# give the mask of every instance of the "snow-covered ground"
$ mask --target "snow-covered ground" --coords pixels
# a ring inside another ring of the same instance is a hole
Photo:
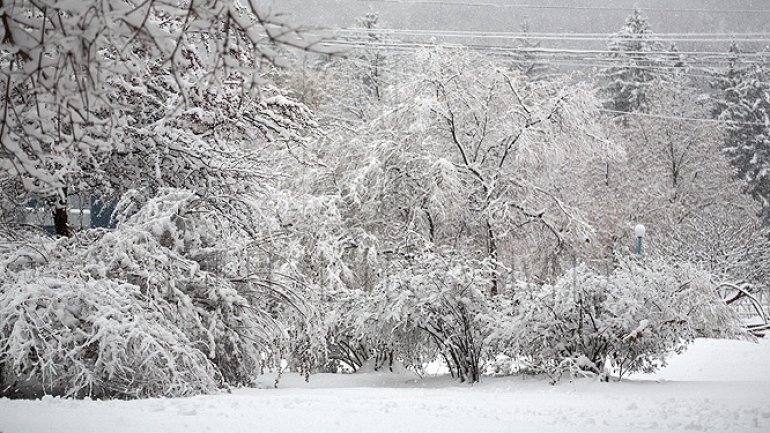
[[[278,390],[272,388],[272,381],[265,380],[266,389],[243,389],[227,394],[178,399],[153,399],[137,401],[80,401],[52,398],[33,401],[0,400],[0,433],[211,432],[300,432],[304,433],[447,432],[670,432],[770,432],[770,340],[762,340],[758,344],[732,341],[698,340],[685,354],[672,358],[668,368],[653,376],[638,376],[620,383],[603,383],[592,380],[565,381],[553,386],[542,380],[518,377],[488,378],[473,386],[461,385],[443,377],[417,378],[407,375],[373,373],[350,375],[315,375],[308,384],[296,375],[285,375]]]

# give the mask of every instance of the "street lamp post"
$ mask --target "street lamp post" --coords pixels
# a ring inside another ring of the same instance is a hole
[[[641,258],[643,255],[643,240],[646,232],[646,228],[643,224],[639,224],[635,227],[634,231],[636,238],[636,251],[637,257]]]

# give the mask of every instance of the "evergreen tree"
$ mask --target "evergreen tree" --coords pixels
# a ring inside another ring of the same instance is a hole
[[[376,49],[366,54],[363,60],[368,64],[366,68],[362,68],[363,70],[361,78],[365,86],[367,94],[377,99],[381,99],[382,75],[382,70],[383,56],[379,49]],[[382,43],[382,36],[376,32],[379,26],[379,14],[370,12],[357,20],[358,27],[365,30],[370,30],[363,35],[368,43],[375,44]]]
[[[665,66],[671,63],[660,53],[664,50],[661,41],[656,38],[650,27],[647,18],[637,8],[626,20],[624,27],[614,35],[608,45],[608,60],[611,65],[603,71],[607,81],[602,90],[603,96],[607,99],[606,108],[614,111],[623,112],[646,111],[648,103],[647,95],[654,81],[667,75]]]
[[[722,95],[717,106],[718,117],[727,122],[724,149],[736,169],[740,178],[746,181],[748,191],[762,206],[762,212],[765,225],[770,224],[770,178],[767,173],[770,166],[770,87],[768,71],[764,57],[760,63],[746,63],[741,61],[741,53],[739,47],[731,48],[732,55],[729,67],[719,85]]]
[[[716,83],[718,94],[714,114],[721,120],[725,121],[726,132],[724,140],[724,150],[737,170],[739,177],[747,183],[748,192],[761,203],[764,223],[770,225],[770,86],[767,68],[765,61],[748,63],[742,62],[740,48],[734,44],[730,48],[731,55],[727,69]]]
[[[737,94],[734,90],[743,79],[742,77],[746,75],[747,66],[741,63],[740,57],[742,53],[740,46],[736,43],[732,43],[728,51],[728,64],[727,68],[722,74],[718,74],[714,87],[717,89],[717,95],[715,99],[713,115],[718,118],[730,107],[738,104]]]
[[[521,26],[521,31],[523,37],[515,40],[514,46],[518,52],[512,66],[522,74],[529,77],[534,78],[542,77],[549,72],[549,68],[548,64],[539,59],[536,50],[541,48],[541,42],[533,40],[529,35],[531,34],[529,22],[525,20]]]

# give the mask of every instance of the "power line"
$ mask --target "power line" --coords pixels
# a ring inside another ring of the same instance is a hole
[[[505,46],[482,44],[469,44],[429,42],[375,41],[364,39],[355,40],[349,39],[333,41],[329,39],[326,43],[330,46],[346,47],[351,49],[362,48],[369,48],[393,52],[400,51],[411,51],[428,48],[457,49],[466,49],[470,51],[518,56],[527,55],[534,59],[548,59],[579,61],[598,61],[604,63],[624,63],[629,59],[615,56],[611,57],[606,55],[618,52],[605,50],[572,50],[555,48],[545,49],[532,48],[519,46]],[[770,58],[770,52],[754,52],[740,53],[697,51],[684,52],[672,51],[656,51],[654,52],[623,52],[636,56],[636,60],[651,63],[647,65],[640,65],[640,67],[653,69],[657,68],[696,69],[711,66],[724,66],[728,61],[735,60],[746,66],[756,64],[765,64]],[[675,61],[677,55],[682,55],[682,60],[688,64],[680,66],[657,65],[654,63],[666,60]],[[645,58],[649,55],[660,55],[667,58]]]
[[[570,41],[607,41],[615,37],[616,33],[537,33],[515,32],[496,32],[444,30],[402,29],[383,29],[341,28],[334,31],[342,34],[393,35],[399,35],[479,39],[543,40]],[[669,41],[688,42],[747,42],[770,43],[770,33],[719,34],[713,33],[670,33],[668,34],[655,34],[652,39],[663,42]]]
[[[358,0],[359,2],[374,3],[385,3],[411,5],[426,5],[449,6],[474,7],[482,7],[502,9],[533,9],[556,10],[580,10],[603,11],[633,11],[635,7],[597,6],[553,5],[523,4],[504,4],[483,2],[481,3],[472,3],[456,1],[442,0]],[[644,11],[679,13],[710,13],[733,14],[770,14],[770,9],[745,9],[741,10],[733,9],[680,8],[651,8],[644,8]]]
[[[754,52],[674,51],[622,52],[627,55],[636,56],[636,60],[646,64],[627,64],[628,58],[607,55],[619,53],[611,50],[581,50],[562,48],[549,48],[518,46],[505,46],[485,44],[451,43],[431,41],[425,42],[414,42],[398,40],[378,40],[365,37],[374,33],[401,33],[427,37],[465,35],[521,35],[522,39],[531,34],[525,33],[436,30],[389,29],[339,29],[362,37],[326,42],[350,48],[368,48],[405,52],[428,48],[463,49],[521,61],[543,66],[597,68],[617,67],[627,69],[639,69],[668,71],[683,76],[711,79],[716,77],[717,68],[725,68],[728,61],[736,59],[744,66],[748,66],[767,62],[770,53],[761,51]],[[661,64],[664,61],[676,61],[675,56],[681,56],[686,64],[676,65]],[[742,37],[760,35],[769,37],[762,40],[770,42],[770,37],[770,33],[742,33]],[[723,35],[716,33],[670,33],[667,35]],[[592,33],[577,34],[585,37],[610,36],[613,34]],[[670,56],[666,59],[643,58],[651,55]],[[562,35],[558,33],[537,33],[541,35]],[[699,75],[696,71],[704,72]]]
[[[607,109],[599,109],[600,112],[610,113],[614,114],[627,115],[668,120],[690,121],[706,123],[727,124],[733,125],[750,126],[770,127],[769,124],[761,122],[753,122],[735,121],[715,119],[701,118],[660,115],[648,113],[620,111]]]
[[[435,32],[439,31],[456,32],[476,32],[488,34],[512,34],[526,36],[558,36],[611,37],[617,34],[616,32],[594,32],[590,33],[572,32],[530,32],[526,31],[514,32],[498,32],[467,30],[451,30],[429,29],[407,29],[351,27],[345,27],[341,28],[332,28],[327,30],[346,30],[362,32],[377,32],[400,31],[405,30],[419,32]],[[677,36],[686,37],[690,36],[697,37],[708,37],[712,36],[717,37],[770,37],[770,32],[732,32],[726,33],[704,32],[679,32],[657,33],[650,34],[653,36]]]
[[[475,48],[493,50],[510,50],[532,54],[568,54],[572,55],[591,54],[616,54],[621,53],[629,55],[645,56],[652,55],[670,56],[674,55],[695,56],[712,56],[712,58],[700,58],[710,60],[720,60],[737,58],[744,61],[746,57],[763,59],[770,58],[770,51],[743,51],[739,52],[717,51],[689,51],[667,50],[645,51],[624,51],[604,49],[582,49],[551,47],[503,45],[478,44],[455,42],[438,42],[433,38],[427,41],[389,40],[379,40],[369,39],[364,36],[359,38],[339,39],[328,39],[323,43],[328,46],[339,45],[357,48],[371,47],[378,48],[421,48],[432,47],[455,48]],[[430,34],[426,36],[434,36]]]
[[[351,48],[369,48],[382,49],[394,52],[412,52],[419,49],[428,48],[465,49],[472,51],[498,55],[506,57],[513,57],[534,62],[561,61],[569,61],[600,62],[597,67],[608,67],[618,64],[622,67],[645,69],[655,69],[676,70],[695,69],[707,71],[706,66],[724,65],[729,58],[703,58],[697,59],[689,57],[683,60],[688,63],[680,66],[672,65],[653,64],[663,59],[649,59],[650,65],[640,65],[626,64],[627,59],[617,57],[583,56],[576,54],[553,52],[533,52],[519,49],[515,47],[507,47],[500,49],[478,45],[411,44],[393,44],[386,46],[374,46],[362,43],[348,43],[344,46]],[[745,65],[755,64],[757,62],[741,62]],[[526,54],[530,57],[521,57]]]
[[[510,54],[553,58],[558,55],[570,58],[567,60],[599,61],[605,63],[613,61],[625,61],[625,59],[606,56],[616,52],[609,50],[581,50],[562,48],[547,48],[536,46],[506,46],[483,44],[436,42],[434,38],[461,38],[472,39],[476,37],[507,38],[518,40],[532,39],[532,35],[551,40],[564,40],[570,38],[571,33],[523,33],[439,30],[397,29],[357,29],[349,28],[337,30],[341,33],[346,33],[352,36],[360,35],[359,38],[344,39],[335,41],[340,45],[355,48],[386,48],[390,50],[422,49],[428,47],[441,47],[451,49],[465,49],[498,54],[502,51]],[[737,59],[746,65],[756,63],[747,61],[747,57],[764,63],[770,53],[762,51],[732,53],[725,51],[644,51],[623,53],[632,56],[645,56],[656,55],[667,56],[680,55],[686,58],[688,63],[687,67],[692,69],[698,66],[724,66],[728,60]],[[724,42],[730,41],[747,42],[753,41],[770,42],[770,33],[741,33],[739,38],[716,38],[711,35],[726,35],[722,33],[667,33],[672,39],[676,37],[683,41]],[[392,34],[431,37],[431,41],[378,40],[370,38],[372,34]],[[604,33],[579,33],[575,39],[581,38],[587,40],[607,40],[614,35]],[[644,65],[651,68],[669,66]],[[764,38],[748,38],[752,36],[764,36]],[[709,37],[693,38],[696,36],[709,35]],[[638,59],[653,61],[655,59]]]
[[[373,47],[367,44],[351,44],[346,44],[346,48],[372,48],[393,53],[406,53],[428,48],[465,49],[469,51],[497,57],[511,59],[536,65],[560,67],[607,68],[615,67],[624,69],[657,70],[695,78],[715,79],[719,70],[728,66],[729,57],[705,58],[698,58],[686,57],[683,65],[673,65],[653,64],[643,65],[627,64],[626,59],[615,57],[587,56],[559,53],[539,53],[523,52],[513,47],[506,49],[491,49],[486,46],[474,46],[411,44],[396,44],[385,47]],[[740,59],[743,67],[760,64],[760,61],[750,61],[746,59]],[[528,53],[528,57],[523,55]]]
[[[678,76],[711,80],[719,78],[719,69],[725,67],[724,59],[701,60],[686,58],[687,65],[642,65],[624,64],[625,59],[601,57],[575,57],[551,55],[532,57],[523,57],[515,51],[493,51],[475,50],[495,57],[508,59],[516,63],[528,64],[537,67],[557,67],[605,69],[614,67],[624,69],[657,70],[671,73]],[[391,53],[411,53],[415,50],[404,48],[388,48],[387,51]],[[380,64],[378,68],[396,73],[400,71]],[[352,57],[348,60],[362,64],[364,60]],[[753,62],[742,62],[743,66],[757,64]],[[358,48],[368,48],[365,44]]]
[[[533,47],[515,47],[492,45],[487,45],[452,43],[418,42],[394,41],[363,41],[331,40],[324,43],[329,46],[338,45],[356,47],[364,47],[399,48],[397,47],[410,48],[444,47],[449,48],[479,48],[491,50],[510,51],[527,54],[535,54],[542,53],[555,54],[596,55],[619,54],[619,51],[591,49],[580,49]],[[654,55],[688,55],[711,56],[720,59],[729,59],[736,56],[761,58],[770,57],[770,53],[761,51],[736,53],[712,51],[623,51],[622,54],[643,56]]]

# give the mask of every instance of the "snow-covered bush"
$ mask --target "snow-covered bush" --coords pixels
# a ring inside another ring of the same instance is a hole
[[[564,373],[596,375],[605,374],[605,362],[609,360],[619,376],[633,372],[650,372],[665,364],[666,357],[672,352],[681,352],[697,336],[718,337],[735,336],[741,333],[732,311],[719,296],[711,275],[686,264],[670,265],[656,263],[645,268],[634,264],[616,269],[611,275],[603,275],[583,266],[572,269],[551,285],[521,284],[506,308],[500,309],[498,321],[490,321],[490,343],[506,354],[523,357],[532,363],[532,371],[546,373],[556,380]]]
[[[481,320],[488,315],[488,299],[485,294],[492,283],[493,268],[491,264],[463,258],[455,254],[427,252],[404,264],[403,268],[387,277],[370,293],[362,293],[352,302],[351,311],[356,312],[346,318],[350,336],[355,338],[354,343],[389,351],[390,361],[394,358],[408,366],[418,366],[439,356],[445,361],[452,375],[462,381],[478,382],[481,372],[481,362],[484,336],[481,332],[485,327]]]
[[[3,393],[51,393],[78,396],[120,396],[183,395],[206,392],[225,384],[248,384],[260,371],[262,357],[286,337],[283,326],[274,319],[285,305],[300,305],[299,298],[282,283],[264,278],[263,258],[258,252],[256,234],[270,229],[270,220],[257,218],[257,209],[247,214],[230,212],[236,207],[231,198],[201,196],[186,190],[163,190],[137,207],[133,205],[139,195],[129,195],[118,205],[119,221],[116,231],[87,231],[72,239],[49,240],[38,248],[4,250],[0,272],[0,363]],[[248,203],[241,196],[239,211],[248,211]]]
[[[145,306],[151,299],[143,294],[138,286],[109,280],[85,280],[75,277],[43,275],[33,270],[19,275],[13,284],[5,284],[0,295],[0,339],[3,395],[28,395],[42,392],[74,396],[121,396],[184,395],[212,391],[220,381],[220,374],[204,352],[198,349],[170,318]]]

